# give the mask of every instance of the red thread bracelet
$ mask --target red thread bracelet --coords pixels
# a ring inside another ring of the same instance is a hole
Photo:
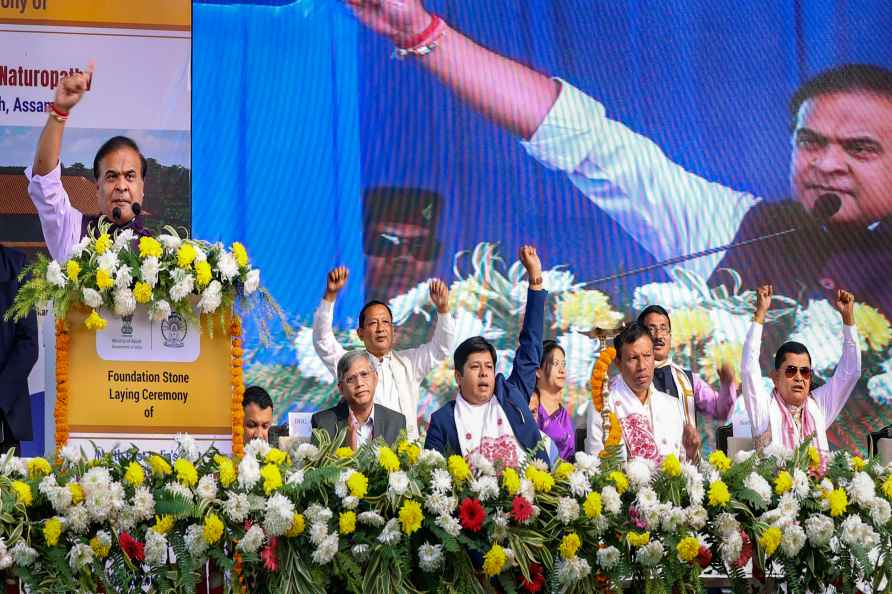
[[[63,117],[67,117],[69,116],[69,112],[62,111],[61,109],[57,108],[54,102],[52,103],[51,104],[51,108],[52,112],[59,116]]]
[[[401,49],[412,49],[424,45],[426,45],[429,39],[438,28],[442,20],[437,14],[432,15],[430,24],[421,32],[415,36],[411,38],[403,45],[397,46]]]

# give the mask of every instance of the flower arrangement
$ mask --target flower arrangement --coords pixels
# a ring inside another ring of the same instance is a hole
[[[97,454],[92,459],[70,446],[62,450],[58,463],[5,457],[0,465],[0,569],[11,571],[34,591],[128,591],[149,583],[157,591],[193,591],[205,560],[228,572],[239,559],[241,577],[227,588],[253,592],[490,592],[494,587],[513,592],[699,591],[701,571],[709,566],[730,576],[735,589],[744,590],[746,564],[752,559],[754,577],[781,575],[792,591],[820,591],[831,584],[844,593],[879,585],[892,577],[891,470],[876,462],[836,452],[822,476],[808,444],[794,451],[776,449],[731,460],[718,451],[695,467],[670,455],[657,465],[642,459],[578,455],[575,464],[561,463],[552,471],[532,460],[516,468],[497,468],[482,458],[447,457],[403,440],[391,447],[378,440],[353,452],[343,446],[344,434],[333,440],[320,431],[316,445],[302,443],[285,452],[256,440],[246,446],[244,458],[229,458],[212,450],[200,455],[191,438],[180,434],[175,455],[140,453],[134,449]]]

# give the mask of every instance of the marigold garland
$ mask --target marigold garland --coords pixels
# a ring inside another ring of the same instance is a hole
[[[244,453],[244,432],[243,425],[244,421],[243,396],[245,391],[243,369],[242,327],[240,317],[233,313],[229,326],[231,365],[231,380],[232,390],[231,413],[232,454],[241,457]]]
[[[69,358],[70,336],[63,320],[57,320],[55,329],[56,341],[56,398],[54,410],[55,426],[55,443],[57,451],[66,446],[69,436],[68,416],[69,396]]]
[[[591,387],[592,401],[596,411],[601,414],[604,410],[604,389],[606,381],[607,372],[616,355],[616,350],[612,347],[607,347],[601,351],[593,367],[590,383]],[[618,418],[612,410],[608,410],[609,430],[604,442],[605,448],[601,454],[607,453],[607,448],[619,445],[622,438],[621,427]]]

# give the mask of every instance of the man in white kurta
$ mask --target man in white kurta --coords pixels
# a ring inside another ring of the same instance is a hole
[[[619,420],[622,430],[623,453],[629,459],[639,457],[658,462],[671,453],[682,459],[686,457],[683,442],[684,419],[676,398],[655,389],[653,385],[654,361],[652,337],[646,327],[636,322],[629,326],[614,340],[620,374],[612,379],[609,385],[609,393],[604,396],[605,409],[614,412]],[[603,449],[605,436],[602,416],[590,403],[587,418],[587,433],[585,447],[586,453],[595,454]]]
[[[807,348],[799,343],[789,342],[782,345],[775,358],[774,369],[771,375],[775,389],[769,393],[763,385],[759,359],[763,326],[773,292],[771,284],[757,288],[756,312],[744,344],[742,366],[742,395],[750,418],[755,446],[760,449],[772,443],[789,448],[796,448],[813,435],[814,444],[823,455],[830,451],[826,432],[845,405],[861,374],[861,360],[854,320],[854,298],[849,292],[838,290],[834,305],[843,318],[843,345],[841,358],[832,377],[821,387],[811,390],[811,361]]]
[[[393,334],[392,315],[387,304],[373,301],[365,305],[360,315],[358,334],[375,365],[378,381],[374,396],[374,402],[404,415],[406,419],[407,435],[410,440],[418,439],[419,434],[417,417],[421,382],[430,371],[452,352],[455,335],[455,322],[449,311],[448,301],[449,297],[448,288],[443,282],[435,279],[430,282],[430,297],[438,312],[437,320],[431,341],[413,349],[393,350]],[[346,351],[338,342],[331,327],[335,298],[347,281],[348,273],[347,268],[339,267],[329,272],[325,294],[314,315],[313,328],[313,343],[317,354],[334,377],[338,361]]]

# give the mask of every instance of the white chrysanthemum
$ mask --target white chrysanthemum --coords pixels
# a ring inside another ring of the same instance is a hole
[[[260,479],[260,467],[257,459],[253,456],[244,456],[238,466],[238,482],[241,487],[249,490],[253,488]]]
[[[731,533],[738,531],[740,526],[739,523],[733,515],[724,511],[716,516],[715,524],[717,533],[721,536],[724,537]]]
[[[591,485],[586,473],[579,470],[576,470],[568,476],[568,486],[571,493],[576,497],[582,498],[588,495],[591,490]]]
[[[116,273],[114,282],[117,289],[124,289],[129,288],[133,280],[131,270],[129,266],[123,265],[116,271]]]
[[[701,504],[696,504],[688,507],[685,511],[688,523],[691,528],[696,531],[702,530],[705,526],[708,520],[708,512]]]
[[[244,521],[250,512],[250,503],[247,494],[228,492],[223,508],[225,514],[233,523],[240,523]]]
[[[828,545],[834,534],[834,524],[831,518],[822,514],[813,514],[806,519],[805,524],[806,533],[811,544],[816,547],[822,547]]]
[[[694,465],[687,463],[682,463],[682,473],[686,481],[686,486],[690,500],[692,504],[702,504],[705,494],[704,481],[703,476]]]
[[[457,518],[453,516],[444,514],[437,517],[435,521],[436,525],[442,529],[451,536],[456,537],[461,531],[461,525]]]
[[[194,559],[202,560],[207,551],[208,545],[203,536],[203,526],[199,524],[192,524],[187,529],[184,536],[184,543],[186,548]]]
[[[668,503],[660,503],[639,511],[645,522],[648,529],[653,530],[659,529],[662,519],[670,513],[672,506]]]
[[[755,454],[755,450],[739,450],[735,455],[734,459],[734,463],[741,464],[746,462]]]
[[[875,484],[872,478],[866,473],[862,471],[854,474],[853,478],[847,488],[847,492],[854,502],[862,506],[867,506],[876,497]]]
[[[468,462],[470,467],[479,474],[492,476],[496,474],[496,470],[491,460],[479,452],[474,452],[469,457]]]
[[[764,448],[763,453],[764,457],[770,457],[774,458],[782,465],[784,465],[791,460],[794,452],[793,450],[784,446],[779,442],[772,442]]]
[[[302,469],[298,469],[291,472],[287,475],[286,480],[286,484],[293,485],[299,485],[303,483],[304,479],[304,472]]]
[[[788,492],[780,497],[777,508],[776,508],[780,518],[779,524],[785,526],[797,521],[800,508],[799,503],[795,496],[792,492]]]
[[[764,508],[770,504],[772,496],[772,489],[770,485],[762,476],[755,472],[751,472],[744,480],[744,487],[754,491],[759,497],[761,501],[761,508]]]
[[[203,500],[213,500],[217,495],[218,489],[214,475],[204,475],[199,481],[196,487],[195,491],[199,498]]]
[[[452,478],[448,471],[437,467],[432,473],[431,480],[431,488],[433,492],[447,493],[452,491]]]
[[[743,545],[743,541],[739,531],[733,531],[723,535],[722,540],[719,546],[719,552],[723,562],[727,565],[732,565],[738,560],[741,554]]]
[[[640,510],[645,511],[657,506],[660,503],[659,498],[655,491],[649,487],[641,488],[637,495],[636,501]]]
[[[194,501],[193,491],[188,487],[177,482],[169,482],[164,486],[165,490],[174,495],[176,495],[190,503]]]
[[[152,518],[155,514],[155,501],[152,492],[145,486],[140,486],[135,489],[134,494],[131,500],[131,507],[138,518],[145,520]]]
[[[187,275],[181,280],[173,285],[170,290],[169,293],[171,301],[178,302],[192,293],[194,286],[194,279],[191,274]]]
[[[135,235],[133,229],[128,228],[117,233],[114,240],[112,249],[115,251],[119,251],[129,244],[129,243],[135,239]]]
[[[260,271],[257,269],[252,269],[248,271],[244,284],[244,291],[245,295],[251,295],[259,288],[260,282]]]
[[[46,280],[52,285],[60,287],[64,287],[67,282],[67,277],[63,274],[59,263],[54,260],[48,265],[46,275]]]
[[[566,525],[578,519],[580,512],[580,507],[577,499],[566,497],[559,498],[556,510],[556,515],[559,521]]]
[[[798,499],[805,499],[809,494],[810,488],[808,476],[805,472],[797,468],[793,472],[793,492]]]
[[[302,462],[309,461],[313,462],[319,459],[320,453],[319,448],[310,443],[302,443],[297,447],[295,455],[298,461]]]
[[[352,470],[342,470],[335,484],[334,490],[337,497],[342,498],[346,497],[348,494],[347,480],[353,472]]]
[[[620,559],[620,552],[615,546],[607,546],[607,547],[599,549],[597,553],[597,559],[599,566],[608,571],[615,567]]]
[[[448,514],[452,512],[456,504],[455,498],[446,495],[440,492],[432,492],[426,499],[424,504],[426,509],[433,515],[440,516],[438,515]]]
[[[558,337],[558,342],[566,354],[566,380],[571,386],[584,387],[591,377],[591,371],[600,349],[600,342],[584,334],[575,331],[571,331]]]
[[[501,542],[507,538],[507,529],[510,518],[509,514],[502,509],[498,508],[492,516],[493,528],[491,534],[493,541],[497,542]]]
[[[144,551],[145,557],[144,562],[151,567],[157,567],[167,564],[168,542],[165,535],[159,533],[154,530],[147,530],[145,536],[145,544]]]
[[[260,547],[263,544],[265,536],[261,527],[254,523],[246,532],[237,545],[237,549],[249,553],[255,553]]]
[[[360,499],[356,497],[347,495],[349,496],[342,498],[342,508],[349,510],[355,510],[359,505]]]
[[[351,549],[351,553],[358,562],[363,563],[367,561],[369,556],[370,550],[370,546],[366,544],[355,544]]]
[[[244,447],[245,455],[254,457],[263,458],[268,454],[271,449],[271,447],[267,441],[259,438],[254,438]]]
[[[621,509],[621,499],[616,489],[612,486],[608,485],[603,488],[601,494],[603,508],[607,513],[615,515],[619,513]]]
[[[626,474],[629,480],[630,486],[635,490],[648,486],[651,482],[653,470],[650,461],[637,457],[630,460],[626,466]]]
[[[892,510],[888,501],[881,497],[875,497],[867,506],[871,520],[877,528],[884,528],[889,521],[892,514]]]
[[[636,561],[646,567],[654,567],[658,565],[662,559],[664,552],[664,548],[662,542],[659,540],[653,540],[641,547],[640,547],[636,553]]]
[[[127,288],[115,290],[113,295],[114,305],[114,310],[115,314],[122,317],[130,315],[135,311],[136,305],[136,301],[132,291]]]
[[[304,515],[307,520],[311,523],[321,522],[322,523],[327,523],[333,518],[333,513],[329,508],[316,504],[312,504],[305,510]]]
[[[685,524],[687,517],[684,510],[679,507],[670,506],[666,513],[661,516],[661,522],[660,522],[662,530],[669,533],[674,533],[679,530],[679,528]]]
[[[789,558],[795,558],[799,553],[803,547],[807,539],[805,532],[798,524],[791,524],[784,529],[780,546],[784,555]]]
[[[172,311],[169,303],[165,300],[159,300],[152,303],[149,311],[151,320],[156,321],[164,321],[168,319]]]
[[[87,287],[82,287],[82,296],[84,304],[89,307],[95,309],[99,308],[102,304],[102,297],[98,291]]]
[[[636,311],[640,311],[649,305],[659,304],[669,311],[676,309],[696,309],[702,302],[703,296],[698,292],[684,284],[677,282],[656,282],[642,285],[634,289],[632,308]]]
[[[333,533],[324,539],[318,547],[312,554],[312,558],[313,562],[319,565],[324,565],[330,562],[338,552],[339,542],[337,533]]]
[[[851,547],[859,547],[869,551],[878,545],[880,541],[879,535],[867,524],[864,523],[859,516],[854,514],[845,518],[840,527],[839,532],[840,539],[845,543]]]
[[[385,545],[394,545],[400,541],[401,537],[399,522],[396,518],[391,518],[387,523],[377,538],[379,542]]]
[[[388,493],[395,496],[401,496],[405,494],[409,486],[409,479],[407,474],[403,471],[395,471],[390,473],[389,472],[388,483]]]
[[[172,252],[178,250],[182,243],[182,239],[174,235],[168,234],[162,234],[157,236],[158,241],[162,244],[165,249]]]
[[[174,438],[177,445],[177,457],[185,458],[191,462],[196,462],[201,454],[197,444],[191,435],[184,433],[177,433]]]
[[[207,254],[201,246],[201,245],[196,242],[192,242],[193,249],[195,250],[195,256],[194,263],[207,262]]]
[[[318,546],[327,538],[330,532],[327,524],[320,522],[311,523],[308,533],[308,538],[313,545]]]
[[[143,282],[147,283],[150,287],[154,288],[157,283],[160,270],[160,264],[158,258],[154,257],[148,257],[142,261],[140,268],[140,276]]]
[[[418,553],[419,567],[424,571],[430,573],[437,571],[442,564],[443,560],[442,545],[434,545],[426,542],[419,547]]]
[[[19,540],[10,552],[17,565],[24,567],[32,565],[38,558],[38,554],[36,550],[28,546],[23,540]]]
[[[198,306],[202,313],[210,314],[216,311],[222,303],[222,286],[220,282],[216,280],[212,280],[208,286],[202,291]]]
[[[796,327],[790,339],[804,344],[808,347],[812,366],[819,374],[823,375],[831,371],[836,365],[842,354],[842,341],[838,340],[842,332],[842,321],[840,315],[829,301],[823,300],[811,300],[806,308],[796,318]]]
[[[471,481],[470,487],[472,491],[478,495],[478,499],[483,502],[497,498],[499,493],[499,484],[497,479],[493,476],[485,475]]]
[[[110,473],[105,467],[97,466],[88,470],[81,479],[80,483],[85,493],[88,494],[95,490],[107,490],[112,481]]]
[[[111,275],[114,274],[118,265],[118,254],[113,251],[107,251],[97,258],[97,267],[100,269],[105,271]],[[127,274],[129,275],[129,269]]]
[[[81,446],[70,443],[63,447],[60,453],[61,458],[68,464],[77,464],[86,461],[86,457]]]
[[[229,281],[238,275],[238,266],[237,262],[232,254],[224,251],[220,255],[217,261],[217,268],[221,276],[225,281]]]
[[[294,506],[290,499],[280,493],[276,493],[267,500],[266,507],[266,514],[264,518],[263,525],[264,529],[269,536],[280,536],[289,530],[292,526],[294,514]]]
[[[517,494],[526,499],[532,504],[535,500],[535,488],[532,482],[528,479],[522,477],[520,484]]]
[[[574,556],[573,558],[563,560],[558,567],[558,580],[563,584],[571,584],[585,578],[590,574],[591,568],[588,562],[582,557]]]
[[[446,461],[443,455],[439,451],[428,449],[424,449],[419,457],[418,463],[421,465],[430,466],[442,466],[446,464]]]
[[[383,516],[373,511],[365,511],[357,515],[357,521],[361,524],[377,527],[383,526],[386,522]]]
[[[589,476],[597,472],[600,467],[600,457],[596,455],[594,456],[588,454],[584,452],[577,452],[575,456],[575,463],[576,469],[583,472]]]
[[[71,258],[78,259],[82,256],[83,252],[91,243],[92,239],[89,234],[82,237],[78,243],[72,248]]]
[[[70,490],[66,487],[53,487],[46,495],[51,505],[56,513],[63,513],[69,509],[72,501],[72,495]]]
[[[92,563],[94,558],[94,553],[92,549],[89,545],[82,543],[77,543],[71,547],[67,556],[69,565],[72,571],[76,573],[86,566]]]
[[[82,535],[86,533],[90,525],[90,515],[83,503],[78,505],[70,507],[65,514],[66,524],[66,529],[75,534]]]

